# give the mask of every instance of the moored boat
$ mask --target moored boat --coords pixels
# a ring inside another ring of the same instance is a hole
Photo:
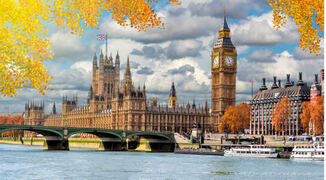
[[[275,149],[275,148],[270,147],[265,145],[250,145],[246,147],[240,147],[230,148],[229,150],[225,150],[224,152],[224,156],[231,156],[246,157],[250,157],[269,158],[277,158],[278,155]]]
[[[316,160],[323,161],[324,159],[324,146],[321,144],[312,144],[308,145],[299,145],[295,146],[293,150],[291,155],[291,159],[298,160]]]

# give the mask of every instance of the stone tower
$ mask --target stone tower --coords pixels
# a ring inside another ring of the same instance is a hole
[[[107,53],[104,57],[102,50],[99,56],[99,61],[98,63],[96,54],[94,54],[93,61],[93,67],[92,84],[90,88],[87,102],[90,106],[91,112],[96,112],[100,110],[112,109],[112,99],[117,96],[119,92],[120,72],[120,58],[118,52],[117,52],[114,66],[113,62],[112,53],[108,58]]]
[[[78,104],[78,100],[77,96],[74,96],[72,99],[68,100],[67,96],[65,97],[63,97],[62,102],[62,115],[64,115],[76,108],[77,108]]]
[[[177,99],[176,92],[174,84],[174,82],[173,82],[170,90],[169,101],[169,108],[176,108],[177,104]]]
[[[44,105],[43,101],[42,103],[35,104],[37,103],[31,102],[33,103],[26,103],[25,106],[25,117],[24,124],[27,125],[43,125],[44,121]]]
[[[211,115],[213,125],[216,131],[218,126],[221,120],[221,117],[224,113],[226,108],[231,105],[235,105],[236,93],[236,83],[237,61],[237,53],[235,48],[231,41],[230,34],[230,30],[227,23],[226,18],[225,11],[224,14],[224,20],[220,29],[219,32],[218,40],[214,46],[211,57],[211,64],[212,86],[212,104],[211,108],[212,110]]]

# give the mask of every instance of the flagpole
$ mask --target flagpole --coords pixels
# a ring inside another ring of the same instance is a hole
[[[251,81],[252,83],[252,100],[253,98],[253,80]]]
[[[106,58],[107,56],[107,33],[105,34],[106,44]]]

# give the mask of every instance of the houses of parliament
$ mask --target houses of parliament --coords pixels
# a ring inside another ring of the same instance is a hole
[[[146,88],[145,84],[141,87],[134,87],[131,74],[129,56],[127,59],[125,71],[124,71],[122,84],[120,86],[120,57],[118,52],[114,60],[111,54],[109,57],[101,52],[98,57],[94,54],[93,61],[92,82],[89,91],[86,105],[82,106],[78,106],[78,101],[77,97],[63,97],[62,102],[62,114],[57,114],[55,103],[50,114],[44,114],[44,104],[27,103],[25,106],[25,124],[30,125],[36,125],[70,127],[101,128],[139,131],[178,132],[186,132],[192,129],[195,124],[205,131],[217,131],[220,120],[227,106],[235,104],[235,93],[237,57],[236,51],[231,41],[230,31],[224,14],[224,19],[218,34],[218,40],[213,48],[210,61],[211,65],[212,83],[212,90],[211,109],[209,109],[207,100],[201,107],[195,103],[183,105],[178,104],[177,99],[176,87],[172,81],[168,105],[161,106],[155,98],[148,99],[146,95]]]

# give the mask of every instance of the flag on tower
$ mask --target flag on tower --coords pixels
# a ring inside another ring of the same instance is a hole
[[[253,82],[253,80],[251,80],[248,82]]]
[[[98,34],[97,36],[97,40],[106,40],[107,36],[104,34]]]
[[[4,109],[10,109],[8,107],[4,107]]]

